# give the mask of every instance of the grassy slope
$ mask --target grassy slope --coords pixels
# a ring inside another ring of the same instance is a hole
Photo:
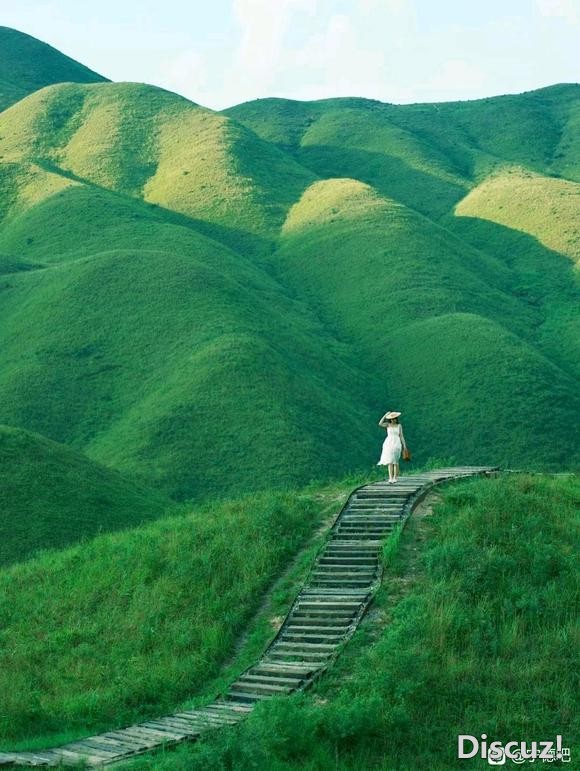
[[[103,77],[58,51],[51,46],[15,29],[0,26],[0,110],[5,109],[34,91],[50,84],[70,81],[88,83],[104,81]]]
[[[0,717],[0,740],[4,748],[43,734],[42,743],[57,742],[64,736],[80,736],[174,709],[177,702],[206,689],[234,648],[235,642],[261,603],[264,592],[318,525],[322,515],[336,509],[336,489],[330,499],[315,488],[303,493],[266,493],[193,508],[184,505],[181,512],[124,532],[99,536],[90,541],[0,571],[0,689],[4,695]]]
[[[362,388],[364,380],[354,364],[352,354],[328,334],[302,305],[285,294],[264,272],[193,231],[144,220],[142,228],[118,229],[119,243],[112,252],[82,258],[45,269],[12,274],[0,301],[0,334],[5,364],[1,374],[0,410],[5,422],[28,426],[55,439],[82,447],[92,456],[156,484],[181,497],[244,489],[250,480],[263,487],[339,472],[365,462],[374,438],[356,434],[367,397]],[[347,430],[355,437],[347,452],[333,442],[338,411]],[[132,246],[118,249],[123,236]],[[114,239],[116,221],[111,223],[111,243]]]
[[[578,751],[578,722],[575,716],[574,606],[577,593],[578,499],[580,492],[578,477],[565,479],[523,476],[461,483],[443,490],[443,500],[424,524],[420,540],[415,540],[413,521],[395,549],[388,549],[388,569],[372,610],[334,668],[309,693],[264,703],[239,728],[215,733],[164,756],[143,757],[123,766],[134,769],[252,769],[262,765],[272,769],[385,769],[403,771],[425,768],[441,771],[465,767],[465,761],[456,758],[458,734],[486,735],[492,740],[547,740],[560,733],[573,754]],[[487,760],[469,760],[473,768],[488,768]]]
[[[501,465],[580,463],[574,426],[569,415],[580,407],[574,375],[551,361],[552,351],[537,353],[535,331],[544,316],[510,291],[514,280],[508,268],[484,253],[470,248],[427,219],[394,202],[380,198],[370,188],[352,180],[332,180],[316,183],[290,212],[274,262],[284,282],[293,282],[323,307],[323,313],[363,351],[373,368],[383,376],[391,401],[409,415],[407,437],[422,462],[432,453],[485,463],[492,455]],[[550,414],[551,440],[540,440],[538,415]],[[441,431],[441,412],[433,409],[434,393],[444,400],[445,430]]]
[[[264,99],[239,105],[224,111],[269,140],[299,155],[304,152],[316,163],[316,144],[324,152],[329,146],[345,152],[336,158],[346,158],[350,150],[357,149],[400,158],[407,165],[437,177],[466,182],[486,175],[493,168],[504,164],[519,165],[547,175],[561,176],[580,182],[580,168],[576,127],[579,119],[580,84],[561,84],[518,95],[494,97],[471,101],[398,106],[365,99],[330,99],[307,103],[278,99]],[[349,134],[348,125],[354,119],[354,131]],[[331,176],[343,176],[337,168]],[[416,184],[417,180],[409,177],[407,181]],[[427,205],[437,207],[438,202],[434,201]],[[384,179],[383,184],[397,184]]]
[[[0,426],[0,564],[4,565],[28,558],[40,549],[49,548],[58,549],[98,533],[128,528],[160,516],[168,505],[168,501],[158,494],[129,482],[119,474],[94,462],[67,447],[26,431],[6,426]]]
[[[397,401],[411,419],[410,429],[420,458],[453,454],[461,462],[474,461],[478,438],[489,433],[482,411],[472,404],[501,405],[515,417],[529,414],[505,382],[480,381],[476,362],[486,358],[471,350],[465,331],[481,325],[474,338],[492,347],[499,363],[516,351],[517,381],[530,383],[530,405],[551,406],[547,389],[551,379],[560,396],[555,422],[564,432],[540,449],[532,421],[519,424],[508,454],[514,464],[576,462],[570,427],[576,406],[578,294],[560,254],[522,240],[514,249],[514,230],[473,216],[454,217],[453,208],[485,174],[513,157],[522,165],[573,163],[574,86],[499,101],[516,115],[500,148],[489,127],[497,118],[493,100],[457,105],[395,107],[365,100],[347,99],[305,104],[266,100],[230,111],[264,136],[163,90],[134,84],[66,85],[44,88],[0,115],[1,141],[0,309],[2,352],[0,418],[84,449],[93,457],[150,481],[181,497],[243,489],[249,484],[292,484],[371,463],[380,440],[375,424],[378,410]],[[458,347],[444,379],[430,349],[413,343],[414,359],[401,351],[406,327],[420,332],[421,324],[447,332],[446,349]],[[448,409],[454,424],[443,439],[422,416],[438,414]],[[542,113],[541,133],[522,156],[521,137]],[[504,434],[485,447],[494,455],[506,457]],[[317,182],[316,177],[347,173],[358,179]],[[469,396],[456,390],[465,379]]]
[[[375,195],[356,183],[332,179],[312,185],[291,210],[273,263],[281,280],[305,292],[326,319],[366,352],[370,366],[379,372],[389,399],[407,412],[418,441],[437,434],[427,416],[449,411],[452,421],[444,452],[460,458],[473,456],[478,437],[490,434],[482,411],[471,404],[502,405],[515,417],[527,411],[509,385],[511,378],[489,382],[477,368],[486,354],[472,345],[476,338],[491,347],[500,370],[516,349],[517,380],[530,383],[530,403],[551,410],[550,380],[563,395],[564,408],[554,424],[564,427],[563,451],[556,447],[562,435],[546,446],[554,464],[571,457],[577,462],[577,444],[566,422],[576,404],[579,353],[578,283],[562,254],[575,254],[576,183],[547,176],[566,172],[572,180],[579,177],[574,165],[578,148],[573,138],[578,112],[580,86],[564,85],[516,96],[456,104],[395,106],[356,98],[303,103],[274,99],[248,103],[226,111],[324,177],[350,176],[368,183],[386,199],[380,206]],[[525,420],[512,437],[521,447],[508,452],[503,431],[489,448],[498,457],[529,462],[543,454],[532,429],[533,421]],[[429,346],[406,348],[406,327],[422,320],[426,323],[410,329],[445,331],[446,377],[429,354]],[[470,341],[459,315],[454,322],[437,322],[435,316],[469,312],[471,331],[481,315],[482,330]],[[490,336],[488,320],[497,324],[497,336]],[[435,451],[428,438],[423,445],[427,454]],[[505,131],[496,131],[500,113]],[[470,425],[469,436],[459,430],[461,425]],[[464,394],[456,387],[466,381]]]
[[[459,203],[455,210],[457,215],[481,218],[533,235],[546,247],[569,257],[577,263],[580,259],[580,184],[560,179],[550,178],[521,169],[514,169],[490,177],[475,188]]]
[[[276,234],[289,208],[314,178],[312,173],[238,123],[161,89],[139,84],[122,83],[93,86],[66,84],[43,89],[17,104],[0,118],[3,139],[0,143],[5,162],[40,162],[53,165],[59,170],[105,188],[136,196],[194,218],[231,230],[232,245],[249,249],[262,249]]]
[[[279,152],[222,118],[158,89],[110,85],[99,87],[62,86],[40,91],[4,114],[8,158],[3,179],[6,205],[0,244],[6,272],[11,272],[0,298],[5,361],[0,408],[5,422],[22,425],[82,448],[94,457],[161,486],[179,497],[244,489],[249,480],[264,487],[344,471],[363,462],[372,450],[374,439],[357,431],[368,399],[354,355],[323,328],[311,311],[248,259],[224,244],[248,244],[246,231],[229,227],[223,210],[203,221],[138,200],[140,187],[162,198],[163,178],[169,195],[181,195],[164,175],[170,171],[163,157],[190,151],[196,163],[202,154],[207,165],[193,170],[173,161],[173,174],[191,177],[209,211],[210,187],[217,202],[226,190],[238,215],[252,221],[254,246],[284,217],[294,195],[292,183],[307,184],[313,177]],[[337,412],[354,438],[346,452],[333,441]],[[240,154],[249,174],[231,172],[239,143],[246,148]],[[199,144],[192,150],[183,137],[194,131]],[[131,143],[140,157],[128,159],[122,149]],[[52,134],[45,129],[56,113],[61,118]],[[182,196],[194,214],[194,199]],[[120,109],[125,119],[115,129]],[[147,135],[154,149],[142,143]],[[176,136],[166,135],[171,124]]]

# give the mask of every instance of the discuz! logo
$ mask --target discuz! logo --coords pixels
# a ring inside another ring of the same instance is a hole
[[[517,764],[540,762],[545,763],[552,763],[558,760],[565,763],[571,761],[570,749],[562,746],[562,735],[556,735],[556,741],[509,741],[505,744],[500,741],[487,742],[487,734],[481,734],[480,738],[469,735],[458,735],[458,759],[470,759],[478,756],[487,760],[489,765],[505,765],[507,760]]]

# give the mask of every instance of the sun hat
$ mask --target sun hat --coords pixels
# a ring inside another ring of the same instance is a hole
[[[401,414],[401,412],[393,411],[389,411],[391,412],[387,412],[385,416],[388,419],[392,419],[400,416]]]

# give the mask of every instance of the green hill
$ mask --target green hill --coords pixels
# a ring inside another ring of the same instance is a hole
[[[11,211],[16,211],[34,195],[37,200],[52,194],[51,186],[46,178],[31,185],[20,176],[23,165],[31,163],[65,176],[68,182],[79,180],[114,191],[137,197],[221,228],[221,233],[231,230],[230,237],[234,246],[258,250],[264,238],[267,244],[275,237],[290,207],[314,178],[312,173],[238,123],[161,89],[139,84],[65,85],[52,86],[32,94],[4,114],[0,122],[3,135],[0,145],[4,161],[19,164],[12,183],[14,203]]]
[[[573,434],[580,372],[579,289],[573,266],[578,208],[575,133],[580,107],[580,88],[572,83],[516,96],[437,105],[394,105],[354,98],[305,103],[265,99],[218,114],[156,87],[126,83],[62,83],[39,89],[0,114],[0,420],[44,435],[179,499],[307,482],[374,465],[382,438],[376,420],[388,406],[401,408],[418,461],[452,456],[458,463],[502,462],[539,467],[577,466],[580,450]],[[550,414],[559,433],[554,441],[539,443],[535,417]]]
[[[73,211],[89,211],[95,229],[83,239],[83,251],[97,250],[105,241],[111,251],[75,258],[65,252],[62,264],[11,274],[0,302],[0,335],[3,365],[0,371],[0,413],[8,423],[23,424],[54,439],[80,447],[92,457],[183,497],[244,489],[250,479],[262,487],[340,472],[365,461],[372,449],[373,438],[356,432],[368,399],[354,358],[299,302],[288,295],[268,274],[188,227],[171,224],[140,205],[127,203],[101,190],[74,187],[50,199],[29,216],[22,233],[30,232],[35,215],[52,223],[54,238],[29,245],[27,259],[43,263],[53,255],[58,241],[57,214],[63,224]],[[347,453],[333,442],[337,413],[354,440]]]
[[[289,213],[278,250],[272,259],[279,275],[324,308],[325,316],[353,342],[375,372],[383,372],[390,398],[406,412],[407,438],[416,448],[420,461],[433,452],[438,436],[442,457],[469,458],[482,463],[491,455],[502,465],[553,463],[557,465],[580,461],[574,423],[569,423],[570,411],[579,409],[576,378],[553,359],[552,345],[537,340],[537,327],[543,316],[510,289],[515,277],[504,263],[468,246],[426,218],[393,201],[379,197],[371,188],[351,180],[331,180],[315,184]],[[558,441],[547,444],[533,438],[543,415],[548,415]],[[434,410],[434,394],[445,394],[445,400]]]
[[[55,83],[70,82],[79,82],[88,83],[105,81],[105,78],[63,54],[51,46],[15,29],[0,26],[0,111],[5,109],[31,93],[43,87]]]
[[[103,532],[129,528],[162,515],[169,503],[160,494],[134,484],[113,471],[64,446],[27,431],[7,426],[0,426],[0,566],[30,558],[36,551],[47,548],[58,549]]]
[[[579,747],[574,647],[575,621],[573,612],[578,580],[578,478],[556,479],[543,476],[513,476],[492,480],[478,480],[444,488],[431,516],[413,516],[398,542],[385,548],[386,573],[372,607],[335,664],[308,692],[264,701],[237,728],[211,732],[164,755],[145,755],[123,765],[124,769],[165,771],[219,769],[342,769],[431,769],[435,771],[491,767],[485,758],[457,759],[457,735],[488,736],[488,746],[494,741],[551,741],[560,733],[573,758]]]
[[[566,180],[551,178],[520,169],[510,169],[496,175],[491,176],[471,191],[456,207],[455,213],[460,216],[476,217],[494,222],[535,237],[544,246],[567,256],[576,262],[580,262],[580,185]]]
[[[345,494],[336,484],[330,492],[316,489],[299,494],[262,494],[205,505],[121,532],[100,535],[87,542],[41,555],[25,563],[0,570],[0,689],[3,695],[0,717],[0,743],[3,749],[21,742],[58,743],[62,736],[86,736],[87,731],[111,728],[171,709],[175,703],[211,688],[222,664],[233,654],[238,636],[244,631],[274,579]],[[272,631],[268,624],[257,641],[258,648]]]
[[[314,165],[349,162],[352,153],[360,153],[360,163],[369,167],[358,171],[372,174],[398,159],[400,176],[419,184],[421,176],[413,176],[413,170],[456,184],[484,176],[493,168],[504,165],[519,165],[547,175],[561,176],[580,182],[579,148],[576,130],[580,116],[580,83],[555,85],[518,95],[501,96],[469,101],[428,104],[394,105],[366,99],[350,98],[327,99],[306,103],[280,99],[261,99],[226,109],[226,114],[242,122],[261,136]],[[405,180],[387,179],[379,180],[378,185],[404,184]],[[332,176],[352,176],[335,169]],[[437,207],[438,201],[420,203]]]

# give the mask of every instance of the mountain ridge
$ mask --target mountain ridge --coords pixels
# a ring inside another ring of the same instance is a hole
[[[65,81],[105,82],[107,79],[57,50],[49,44],[13,28],[0,26],[0,49],[3,54],[0,58],[0,112],[26,96],[44,86]]]

